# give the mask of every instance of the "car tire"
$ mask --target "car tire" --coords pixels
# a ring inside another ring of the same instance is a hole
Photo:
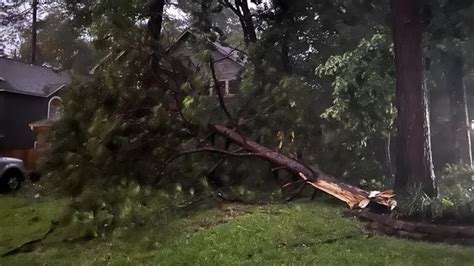
[[[15,191],[19,189],[21,185],[23,178],[20,174],[15,172],[11,173],[6,173],[6,174],[2,179],[2,188],[8,192]]]

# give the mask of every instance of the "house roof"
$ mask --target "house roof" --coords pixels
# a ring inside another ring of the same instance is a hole
[[[45,120],[41,120],[30,123],[29,126],[31,129],[38,128],[50,127],[51,126],[56,122],[58,121],[54,119],[43,119]]]
[[[246,59],[245,56],[242,51],[241,51],[235,47],[230,47],[220,42],[216,41],[212,42],[211,43],[215,50],[223,55],[223,57],[228,58],[233,61],[237,63],[243,67],[246,63]],[[186,30],[179,35],[177,39],[167,50],[168,53],[172,51],[179,46],[180,43],[186,41],[189,37],[193,35],[192,31]],[[242,57],[243,54],[243,59]]]
[[[245,66],[245,58],[241,58],[240,53],[241,55],[241,51],[236,48],[231,48],[233,47],[226,46],[219,42],[212,42],[213,45],[216,51],[217,51],[226,57],[232,60],[242,66]]]
[[[23,94],[41,97],[48,97],[65,86],[69,80],[67,76],[57,73],[50,68],[28,64],[11,59],[0,57],[0,92],[7,92]]]

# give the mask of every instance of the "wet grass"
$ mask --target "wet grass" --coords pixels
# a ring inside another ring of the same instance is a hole
[[[276,204],[260,206],[229,204],[210,209],[199,211],[187,210],[187,215],[167,213],[157,218],[155,223],[140,228],[117,230],[110,239],[69,243],[59,240],[58,233],[31,251],[0,258],[0,265],[137,265],[141,264],[166,265],[316,265],[474,265],[474,248],[409,241],[379,236],[368,236],[358,222],[341,216],[342,209],[325,203],[303,201],[289,204]],[[10,239],[25,239],[49,228],[47,222],[59,215],[58,211],[65,203],[61,201],[50,201],[36,203],[3,197],[0,201],[0,213],[10,215],[0,217],[1,232],[0,236],[3,241],[5,235]],[[36,216],[40,217],[40,221],[29,223]]]
[[[44,202],[34,201],[18,198],[1,196],[0,199],[0,256],[15,249],[28,242],[39,240],[43,238],[52,227],[53,218],[58,217],[64,203],[64,201],[55,200],[51,200]]]

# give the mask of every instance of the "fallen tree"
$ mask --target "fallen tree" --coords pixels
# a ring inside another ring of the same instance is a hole
[[[313,168],[296,159],[287,156],[262,145],[242,135],[236,130],[220,125],[209,125],[208,127],[211,132],[223,137],[228,141],[242,148],[236,151],[223,150],[211,147],[203,147],[198,149],[185,151],[171,158],[168,163],[177,158],[188,154],[195,153],[205,152],[222,154],[226,156],[243,157],[256,157],[267,161],[276,166],[274,169],[287,171],[300,180],[288,179],[280,186],[283,188],[288,187],[294,184],[301,184],[300,189],[307,185],[313,188],[324,192],[346,203],[351,209],[358,208],[366,208],[372,203],[386,207],[390,210],[394,209],[398,203],[393,199],[394,195],[391,190],[382,192],[374,191],[368,191],[338,181],[335,177],[325,174],[321,170]]]

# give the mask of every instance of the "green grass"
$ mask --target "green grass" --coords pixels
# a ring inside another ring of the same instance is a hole
[[[47,202],[35,204],[25,199],[9,197],[0,197],[0,256],[20,246],[25,243],[43,238],[50,229],[52,224],[52,220],[59,215],[63,202],[51,200]]]
[[[189,212],[185,214],[163,214],[151,225],[125,230],[117,230],[109,240],[98,240],[66,243],[53,237],[33,251],[0,258],[0,265],[127,265],[151,264],[158,265],[332,265],[474,265],[474,248],[417,242],[378,236],[370,236],[365,233],[360,223],[343,217],[340,212],[344,209],[323,203],[313,202],[298,202],[290,204],[277,204],[257,207],[253,206],[229,205],[219,208]],[[62,202],[47,202],[25,205],[9,205],[16,200],[0,197],[0,213],[20,213],[25,222],[31,215],[27,210],[33,208],[50,217],[42,216],[47,221],[57,216]],[[23,238],[26,234],[15,225],[7,223],[0,216],[0,225],[8,231],[11,236],[17,234]],[[26,224],[25,232],[30,230]]]

